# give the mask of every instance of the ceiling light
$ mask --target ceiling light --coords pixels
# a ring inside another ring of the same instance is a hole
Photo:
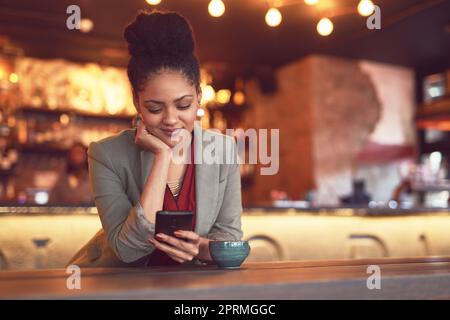
[[[371,0],[361,0],[358,5],[357,9],[359,14],[363,16],[368,16],[372,14],[374,12],[375,8],[374,4],[373,3]]]
[[[90,32],[93,28],[94,24],[92,20],[85,18],[80,20],[80,30],[81,32],[86,33]]]
[[[320,35],[325,36],[327,36],[331,34],[332,33],[334,28],[333,24],[331,20],[327,18],[323,18],[318,22],[317,27],[317,31]]]
[[[280,12],[277,8],[270,8],[267,12],[265,18],[267,25],[274,27],[278,26],[281,22],[282,20],[282,16]]]
[[[208,10],[210,15],[214,17],[219,17],[223,15],[225,11],[225,6],[222,0],[211,0],[208,6]]]

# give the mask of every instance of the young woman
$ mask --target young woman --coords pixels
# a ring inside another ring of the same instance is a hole
[[[128,76],[132,87],[134,103],[141,120],[137,128],[123,131],[119,134],[91,144],[88,151],[90,177],[96,204],[103,228],[68,263],[83,266],[124,266],[178,265],[184,263],[212,262],[208,247],[210,239],[237,240],[242,239],[241,222],[242,205],[239,165],[236,161],[207,164],[205,160],[198,164],[197,155],[202,156],[206,141],[219,141],[230,147],[237,160],[236,144],[233,138],[211,131],[202,129],[196,120],[197,112],[201,98],[199,62],[194,54],[194,40],[191,28],[185,18],[176,13],[155,12],[141,12],[133,22],[126,27],[124,34],[131,56],[128,66]],[[172,210],[193,211],[194,221],[191,231],[178,231],[175,237],[163,234],[154,234],[155,217],[158,210]],[[182,158],[189,161],[174,161],[173,149],[180,146],[189,146],[181,148]]]

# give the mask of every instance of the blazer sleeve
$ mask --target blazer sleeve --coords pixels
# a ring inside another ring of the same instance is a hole
[[[209,239],[218,240],[242,240],[243,234],[241,227],[241,215],[243,210],[241,196],[241,187],[240,166],[237,160],[237,147],[233,138],[233,150],[234,160],[232,164],[224,164],[228,167],[228,171],[225,183],[226,183],[224,194],[220,209],[216,220],[207,236]]]
[[[146,218],[142,206],[138,202],[134,207],[128,197],[124,187],[113,165],[112,161],[108,157],[107,153],[103,151],[101,144],[93,142],[89,145],[88,156],[90,177],[95,201],[99,216],[109,244],[118,258],[127,263],[135,261],[142,257],[151,253],[154,249],[147,239],[154,236],[154,224],[150,223]]]

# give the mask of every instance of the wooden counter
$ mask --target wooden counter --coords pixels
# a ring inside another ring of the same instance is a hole
[[[273,299],[450,299],[450,257],[431,258],[386,259],[368,260],[300,261],[260,263],[245,263],[239,270],[223,270],[213,266],[188,266],[165,268],[131,269],[81,269],[81,290],[68,290],[66,284],[68,275],[64,269],[29,271],[8,271],[0,272],[0,299],[24,298],[29,299],[77,299],[81,298],[96,299]],[[366,269],[370,265],[379,265],[381,272],[381,289],[368,290],[366,283],[369,276]]]

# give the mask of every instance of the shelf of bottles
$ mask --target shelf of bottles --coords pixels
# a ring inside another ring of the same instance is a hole
[[[132,122],[132,117],[126,117],[116,118],[82,115],[72,112],[59,111],[55,112],[38,111],[30,108],[19,109],[17,114],[16,121],[15,133],[17,144],[22,151],[31,152],[47,152],[54,153],[63,152],[75,143],[80,142],[87,147],[92,141],[96,141],[130,127]]]
[[[80,142],[87,147],[91,142],[119,132],[124,129],[131,127],[136,112],[132,101],[131,92],[125,70],[94,64],[77,64],[62,60],[43,60],[19,56],[4,63],[0,61],[0,202],[26,204],[41,189],[50,189],[52,185],[49,181],[57,179],[58,175],[64,168],[66,151],[75,143]]]

